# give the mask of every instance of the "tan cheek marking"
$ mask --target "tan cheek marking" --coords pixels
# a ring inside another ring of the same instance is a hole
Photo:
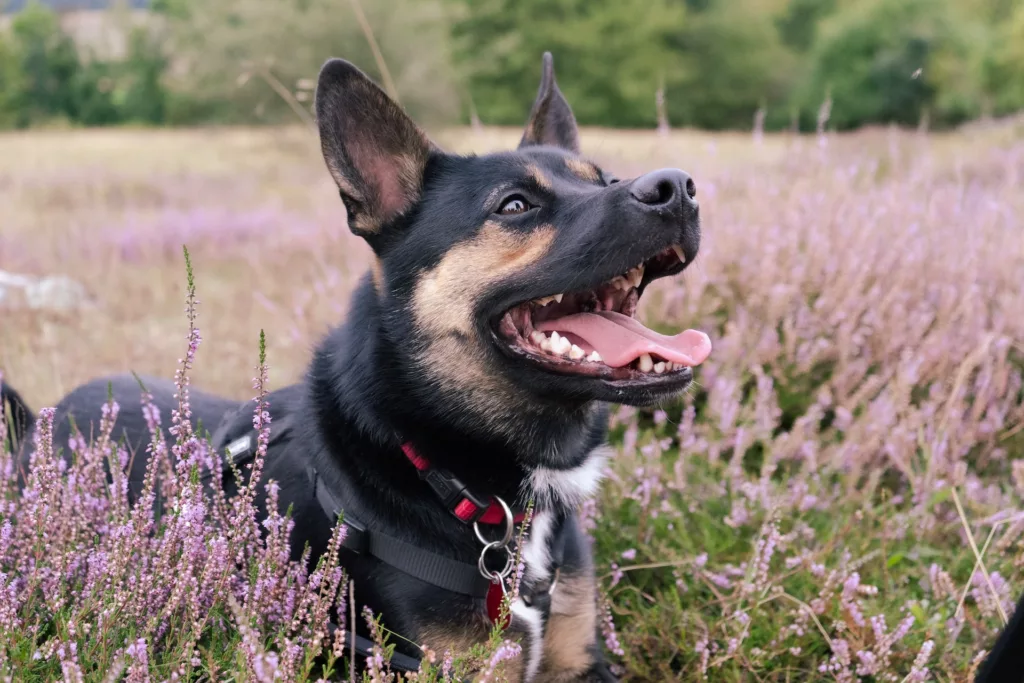
[[[504,230],[498,223],[488,221],[475,237],[453,248],[436,267],[421,277],[413,297],[413,312],[424,346],[419,358],[433,379],[446,388],[460,391],[463,409],[482,418],[499,429],[530,408],[521,394],[517,394],[484,360],[482,342],[478,337],[472,316],[478,297],[492,285],[534,264],[546,254],[555,236],[553,226],[543,226],[525,235]]]
[[[527,168],[528,173],[538,185],[546,190],[550,190],[552,186],[550,178],[537,166],[534,164],[529,164]]]
[[[472,312],[478,296],[490,286],[535,263],[548,251],[555,234],[553,226],[543,226],[529,233],[520,234],[505,230],[497,222],[487,221],[475,237],[452,248],[437,266],[423,276],[417,286],[414,301],[415,316],[422,329],[430,332],[433,338],[459,333],[468,335],[473,332]]]
[[[566,166],[573,174],[582,179],[591,182],[597,182],[600,177],[598,172],[594,165],[588,162],[579,159],[569,158],[565,160]]]
[[[551,611],[547,624],[544,643],[544,659],[542,663],[543,680],[552,682],[573,681],[592,666],[593,660],[589,650],[596,636],[597,621],[596,584],[592,574],[571,576],[561,575],[552,596]]]

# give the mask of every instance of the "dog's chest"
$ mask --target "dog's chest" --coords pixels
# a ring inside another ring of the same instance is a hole
[[[591,452],[586,460],[576,468],[562,469],[537,468],[530,476],[528,486],[537,506],[520,553],[524,567],[519,597],[512,604],[513,619],[527,635],[528,646],[524,652],[524,681],[531,681],[539,670],[544,654],[546,625],[549,620],[553,598],[559,589],[566,540],[565,525],[575,523],[569,518],[581,503],[596,494],[608,455],[608,448],[598,448]]]

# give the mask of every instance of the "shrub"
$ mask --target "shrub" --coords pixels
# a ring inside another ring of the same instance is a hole
[[[12,23],[12,32],[15,58],[22,76],[14,82],[15,88],[13,97],[17,111],[17,125],[26,126],[35,121],[61,117],[72,118],[76,110],[75,83],[80,64],[74,43],[62,30],[54,13],[35,3],[31,3],[15,17]]]
[[[962,21],[945,0],[871,0],[852,4],[828,21],[811,55],[811,71],[802,99],[805,117],[810,118],[827,96],[832,97],[831,122],[839,129],[848,129],[869,122],[892,122],[914,126],[927,111],[937,123],[955,123],[978,111],[980,101],[965,91],[977,79],[973,69],[976,61],[969,48],[969,24]]]
[[[996,31],[991,50],[987,56],[984,67],[984,78],[986,90],[990,97],[994,113],[1005,114],[1024,109],[1024,4],[1021,4]]]
[[[552,2],[545,0],[467,0],[463,15],[453,26],[455,54],[465,74],[468,90],[483,123],[521,125],[525,120],[540,76],[540,57],[545,50],[553,52],[559,84],[581,124],[623,126],[653,126],[655,122],[655,93],[661,80],[675,78],[687,65],[671,43],[685,24],[686,10],[678,3],[667,0],[559,0]]]

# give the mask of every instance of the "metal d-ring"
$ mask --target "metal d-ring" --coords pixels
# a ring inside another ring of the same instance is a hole
[[[511,572],[513,560],[512,554],[509,548],[497,541],[486,544],[483,549],[478,559],[478,569],[483,577],[494,583],[499,583],[504,594],[506,592],[504,581]],[[489,570],[486,565],[485,561],[487,551],[493,549],[499,549],[504,550],[506,556],[505,565],[500,572]]]
[[[504,500],[496,496],[494,498],[499,504],[503,510],[505,518],[505,525],[504,538],[499,542],[495,542],[502,546],[508,546],[513,537],[514,529],[514,518],[511,509]],[[486,547],[493,543],[487,540],[483,535],[477,522],[474,522],[473,527],[478,540]]]

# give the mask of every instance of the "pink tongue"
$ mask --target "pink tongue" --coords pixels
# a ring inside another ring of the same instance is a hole
[[[674,336],[661,335],[645,327],[632,317],[611,311],[580,313],[536,323],[536,329],[546,332],[553,331],[571,334],[581,338],[597,351],[606,365],[613,367],[624,367],[645,353],[657,356],[665,360],[691,367],[697,366],[709,357],[711,350],[711,341],[705,333],[691,329]]]

